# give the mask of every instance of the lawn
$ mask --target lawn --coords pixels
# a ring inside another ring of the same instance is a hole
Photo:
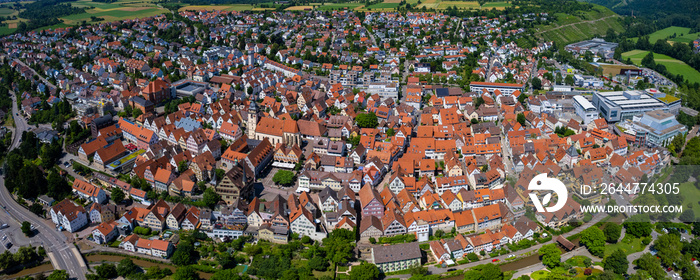
[[[18,12],[12,9],[6,8],[0,8],[0,16],[4,16],[2,17],[16,15]]]
[[[620,249],[627,255],[632,253],[639,252],[643,250],[645,246],[641,243],[641,238],[635,238],[631,236],[626,235],[623,239],[619,241],[615,244],[607,244],[605,247],[605,255],[607,256],[611,254],[615,251]]]
[[[316,9],[323,11],[332,10],[342,10],[347,8],[349,10],[355,9],[364,5],[360,3],[327,3],[321,6],[317,6]]]
[[[700,33],[690,33],[690,28],[682,27],[672,26],[667,28],[657,31],[649,35],[649,41],[653,44],[660,39],[668,39],[668,41],[689,43],[696,39],[700,37]],[[639,37],[631,38],[635,43]],[[676,34],[676,38],[669,38],[675,34]]]
[[[681,61],[665,55],[659,54],[654,53],[654,59],[657,64],[663,64],[667,69],[671,73],[675,75],[681,75],[692,83],[696,82],[700,83],[700,72],[699,72],[688,65]],[[630,58],[634,64],[639,65],[641,64],[641,60],[647,55],[648,51],[637,50],[633,50],[623,53],[622,56],[623,60]]]
[[[696,217],[700,217],[700,205],[697,204],[700,199],[700,190],[694,186],[695,185],[691,182],[680,183],[679,189],[680,187],[680,193],[683,198],[683,204],[684,210],[687,209],[689,204],[693,204],[693,210]]]

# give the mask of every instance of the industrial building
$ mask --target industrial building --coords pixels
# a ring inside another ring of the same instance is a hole
[[[631,119],[636,115],[640,115],[646,112],[658,110],[668,111],[668,106],[664,103],[642,91],[631,90],[629,91],[603,92],[596,92],[593,96],[592,103],[602,116],[609,122],[618,122],[625,119]]]
[[[676,135],[684,135],[687,131],[687,127],[678,122],[673,114],[659,110],[648,112],[640,117],[635,117],[633,121],[633,128],[636,132],[637,141],[648,145],[663,146],[668,145]]]
[[[565,47],[566,51],[582,54],[584,54],[587,50],[594,54],[598,54],[602,57],[607,58],[612,58],[615,50],[619,43],[606,42],[604,39],[598,38],[593,39],[570,44]]]
[[[586,125],[592,121],[598,118],[599,113],[595,106],[589,101],[585,97],[578,95],[573,97],[574,101],[574,105],[575,111],[578,116],[582,118],[582,119]]]

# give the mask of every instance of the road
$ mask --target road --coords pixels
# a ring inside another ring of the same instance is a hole
[[[57,231],[43,219],[37,216],[18,204],[12,197],[4,184],[4,175],[0,177],[0,205],[2,205],[6,214],[12,218],[16,224],[12,225],[12,221],[5,221],[12,226],[19,227],[21,222],[26,221],[30,222],[36,228],[35,235],[30,238],[33,245],[44,246],[49,254],[49,257],[55,269],[60,269],[65,270],[70,274],[73,279],[86,279],[85,274],[87,273],[84,261],[78,251],[73,244],[67,242],[66,236],[61,232]],[[27,130],[29,127],[24,119],[20,117],[15,117],[15,128],[14,138],[10,150],[18,148],[22,132]],[[18,111],[15,92],[11,92],[13,100],[13,115],[18,116]]]
[[[37,75],[44,84],[53,90],[56,90],[56,86],[54,85],[37,72],[22,61],[18,59],[14,59],[14,61],[21,65],[30,69],[35,74],[33,75]]]
[[[498,259],[503,258],[503,256],[499,256],[494,258],[487,258],[476,262],[472,262],[465,264],[449,267],[442,268],[442,267],[429,266],[428,271],[432,274],[439,274],[446,273],[448,269],[453,270],[451,269],[461,270],[476,266],[478,265],[492,263],[493,259]],[[562,235],[562,236],[567,237],[577,234],[598,222],[608,215],[606,214],[600,213],[595,215],[592,220],[585,224],[580,226],[569,232]],[[536,251],[543,246],[554,242],[556,241],[552,240],[548,242],[535,245],[529,248],[524,249],[509,253],[517,256],[525,254],[532,251]],[[408,279],[412,275],[407,274],[405,275],[393,275],[392,278]]]

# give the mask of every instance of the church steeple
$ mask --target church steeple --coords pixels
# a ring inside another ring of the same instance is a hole
[[[254,100],[251,100],[250,103],[248,110],[248,117],[246,126],[248,138],[251,139],[255,139],[255,132],[258,121],[258,106]]]

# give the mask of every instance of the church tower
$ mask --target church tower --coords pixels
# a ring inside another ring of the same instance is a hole
[[[249,139],[255,139],[255,137],[256,133],[255,133],[258,120],[258,107],[255,101],[253,100],[252,99],[248,110],[248,117],[246,127],[247,131],[247,135]]]

